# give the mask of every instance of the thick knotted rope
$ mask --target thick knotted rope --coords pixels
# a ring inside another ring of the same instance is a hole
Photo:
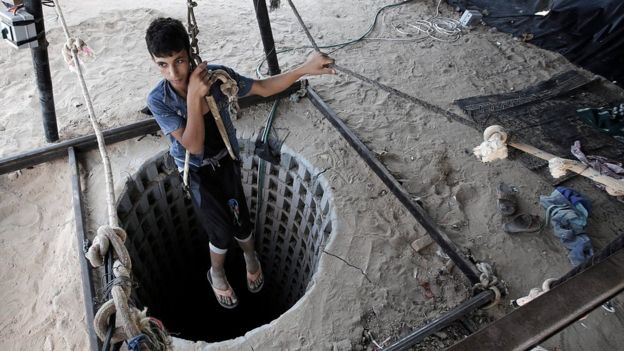
[[[131,263],[129,255],[124,245],[127,235],[123,229],[118,227],[102,226],[98,229],[97,234],[88,250],[86,256],[93,267],[98,267],[103,265],[105,256],[111,244],[113,244],[114,252],[122,263],[125,265],[128,270],[131,270]]]
[[[118,220],[115,208],[115,197],[111,167],[104,140],[99,123],[96,118],[93,106],[82,71],[82,64],[78,57],[78,53],[93,54],[90,48],[80,39],[73,38],[70,34],[58,0],[53,0],[55,9],[57,13],[67,41],[63,49],[63,58],[77,75],[82,91],[97,141],[105,172],[108,218],[108,225],[100,227],[86,256],[94,267],[98,267],[104,264],[104,258],[112,246],[112,255],[114,259],[113,271],[114,277],[111,292],[112,298],[105,303],[97,312],[94,321],[96,333],[101,340],[106,339],[106,330],[113,314],[117,315],[121,326],[113,332],[113,343],[125,340],[134,340],[135,349],[139,348],[142,342],[151,350],[165,350],[172,344],[163,327],[153,327],[146,319],[146,310],[140,311],[128,303],[131,295],[131,260],[124,243],[127,235],[123,229],[118,227]]]
[[[483,262],[478,262],[475,267],[480,271],[479,282],[472,287],[474,291],[492,290],[494,292],[495,296],[494,300],[489,304],[482,309],[488,309],[493,307],[499,304],[501,298],[501,294],[500,290],[497,285],[499,282],[499,280],[495,274],[493,269],[490,264]]]

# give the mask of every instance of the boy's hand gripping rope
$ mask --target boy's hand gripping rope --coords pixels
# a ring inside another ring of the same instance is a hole
[[[368,83],[391,94],[405,99],[432,111],[441,114],[454,121],[461,123],[474,129],[478,129],[475,123],[449,110],[447,110],[401,91],[368,78],[349,69],[335,64],[330,65],[337,70]],[[302,19],[295,6],[292,0],[287,0],[294,14],[315,51],[320,52],[320,48],[316,43]]]
[[[225,70],[216,70],[214,71],[208,71],[209,77],[209,87],[217,81],[221,81],[220,89],[223,94],[228,97],[228,108],[231,119],[237,119],[239,110],[238,99],[238,88],[237,83]],[[188,32],[190,39],[191,52],[189,54],[193,63],[193,67],[197,67],[202,61],[200,56],[197,35],[199,32],[195,17],[193,8],[197,6],[196,2],[191,0],[187,0],[187,10]],[[211,112],[215,120],[220,135],[223,140],[229,155],[234,160],[236,160],[236,156],[232,147],[217,104],[213,96],[209,94],[205,98]],[[185,156],[185,161],[183,171],[183,186],[186,196],[190,198],[189,172],[190,164],[190,153],[187,149]]]

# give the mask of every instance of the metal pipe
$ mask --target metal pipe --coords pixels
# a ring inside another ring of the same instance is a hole
[[[275,75],[281,72],[278,61],[274,41],[268,12],[265,0],[253,0],[258,24],[265,53],[269,68],[269,75]]]
[[[48,43],[45,37],[45,28],[44,24],[42,4],[41,0],[24,0],[24,9],[34,17],[36,32],[38,36],[38,46],[30,49],[35,73],[35,77],[39,94],[39,100],[42,114],[45,137],[48,142],[54,142],[59,139],[54,102],[53,89],[50,71],[47,47]]]
[[[479,129],[476,123],[450,111],[408,94],[402,91],[380,83],[374,80],[364,76],[349,69],[336,64],[330,65],[337,70],[368,83],[391,94],[398,96],[423,107],[442,115],[446,116],[449,120],[458,122],[477,130]],[[287,0],[294,14],[305,33],[308,39],[316,51],[320,52],[319,48],[300,15],[292,0]]]
[[[0,174],[6,173],[56,159],[67,155],[67,150],[70,146],[81,152],[97,148],[96,136],[93,134],[72,139],[24,153],[0,159]],[[153,119],[149,119],[126,126],[110,129],[103,132],[106,145],[146,134],[158,132],[158,126]]]
[[[75,138],[52,145],[11,156],[0,158],[0,174],[4,174],[24,168],[30,167],[42,163],[66,156],[68,147],[74,147],[75,151],[83,152],[97,148],[96,136],[92,134],[86,136]],[[105,141],[107,145],[143,135],[159,132],[159,128],[154,119],[147,119],[124,126],[107,130],[103,132]],[[243,108],[265,102],[270,102],[280,98],[285,97],[300,90],[302,82],[296,82],[283,92],[269,97],[252,96],[244,97],[239,101],[239,105]]]
[[[87,248],[87,238],[85,230],[85,221],[80,178],[79,165],[76,158],[76,154],[73,147],[67,148],[69,166],[71,174],[72,190],[73,195],[72,199],[76,229],[76,238],[77,250],[82,280],[83,296],[86,313],[86,320],[90,350],[95,351],[100,350],[102,345],[97,336],[93,324],[95,313],[94,298],[96,294],[95,288],[93,282],[93,275],[83,251]]]
[[[514,350],[512,351],[528,350],[554,335],[618,294],[624,290],[624,250],[620,249],[617,253],[613,254],[583,271],[562,282],[545,293],[448,349],[450,351],[494,350],[499,351]]]
[[[486,290],[471,298],[452,309],[441,316],[435,319],[423,327],[415,331],[388,347],[382,349],[385,351],[399,351],[408,349],[425,339],[425,338],[438,331],[449,326],[454,322],[473,312],[475,310],[488,304],[494,299],[495,295],[492,290]]]
[[[316,108],[320,111],[356,151],[382,181],[414,217],[425,229],[433,240],[438,244],[464,274],[472,284],[479,283],[479,278],[475,266],[465,257],[460,253],[457,247],[439,227],[420,205],[411,200],[411,196],[389,172],[385,167],[346,125],[312,88],[307,86],[308,97]]]
[[[550,288],[553,288],[570,279],[574,276],[578,274],[592,266],[604,260],[613,254],[624,248],[624,233],[604,247],[600,252],[593,255],[581,264],[575,267],[563,276],[550,284]]]

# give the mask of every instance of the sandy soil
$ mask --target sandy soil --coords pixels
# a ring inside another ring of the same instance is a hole
[[[392,340],[468,297],[470,287],[456,270],[450,276],[438,273],[445,263],[433,246],[419,254],[413,252],[408,243],[426,234],[326,120],[305,100],[282,103],[275,126],[287,134],[286,144],[322,171],[334,190],[334,210],[339,222],[326,249],[363,268],[370,280],[329,256],[323,256],[313,289],[287,314],[262,330],[217,347],[235,349],[247,345],[257,349],[358,349],[364,328],[370,329],[377,341]],[[344,75],[311,79],[311,84],[400,181],[409,193],[421,198],[425,208],[454,241],[479,259],[495,263],[499,276],[508,283],[510,296],[486,318],[496,318],[509,310],[508,301],[523,295],[549,277],[556,277],[571,269],[565,252],[550,231],[511,237],[501,231],[501,217],[496,213],[495,186],[502,181],[518,186],[521,210],[540,215],[538,195],[551,193],[551,186],[518,163],[507,161],[483,165],[468,152],[481,139],[480,133]],[[70,175],[66,159],[61,159],[0,177],[0,301],[0,350],[85,350],[88,346],[71,204]],[[459,112],[452,102],[459,98],[521,89],[574,67],[562,57],[518,41],[505,34],[478,27],[451,44],[428,39],[409,42],[366,40],[335,52],[333,56],[342,65],[432,103]],[[143,107],[146,95],[159,78],[143,45],[144,30],[152,19],[162,15],[185,19],[185,5],[161,0],[112,3],[91,0],[63,2],[65,15],[73,33],[82,38],[96,51],[97,59],[87,65],[86,77],[98,116],[105,128],[120,126],[146,118],[136,111]],[[14,51],[2,42],[0,56],[0,101],[4,107],[0,117],[0,158],[45,145],[29,51]],[[203,59],[231,66],[251,77],[263,53],[252,3],[219,1],[199,5],[197,10]],[[92,133],[75,75],[66,69],[59,52],[64,39],[53,9],[44,9],[60,136],[63,140]],[[377,9],[389,1],[325,1],[299,1],[298,7],[320,44],[338,42],[357,37],[367,29]],[[621,297],[615,300],[619,313],[610,314],[598,309],[544,344],[552,350],[618,350],[624,343]],[[581,179],[568,183],[591,199],[595,209],[590,218],[589,231],[596,248],[601,248],[623,229],[622,207]],[[121,190],[125,177],[135,172],[146,159],[168,146],[161,136],[151,136],[110,146],[116,189]],[[81,156],[91,231],[104,221],[104,181],[96,152]],[[387,11],[370,37],[397,38],[391,25],[430,17],[435,10],[435,2],[417,2]],[[277,48],[296,47],[309,44],[286,5],[270,14]],[[237,126],[243,138],[258,132],[270,107],[262,105],[247,109]],[[306,50],[280,56],[280,64],[287,68],[301,61]],[[419,280],[430,280],[435,299],[425,298]],[[428,350],[444,347],[441,339],[427,343]],[[203,345],[178,342],[182,349],[201,349]],[[446,5],[441,6],[444,15],[458,17]]]

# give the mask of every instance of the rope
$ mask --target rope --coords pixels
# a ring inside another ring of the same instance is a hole
[[[376,25],[378,18],[381,13],[387,9],[403,5],[411,2],[415,0],[406,0],[399,3],[386,5],[378,9],[373,19],[373,21],[364,34],[355,39],[349,40],[345,42],[320,46],[318,47],[321,49],[335,48],[331,53],[336,51],[347,46],[361,41],[365,39],[376,40],[388,40],[384,38],[366,38],[372,32]],[[260,71],[264,63],[267,59],[265,54],[260,62],[256,68],[256,74],[258,78],[264,78]],[[301,49],[305,49],[314,48],[311,46],[304,46],[300,47],[292,48],[281,50],[276,52],[276,54],[280,54]],[[412,39],[404,39],[407,40],[412,41]]]
[[[110,161],[105,146],[104,138],[98,121],[95,116],[95,112],[93,106],[86,84],[78,56],[78,51],[82,49],[84,41],[71,37],[61,8],[57,0],[53,0],[55,10],[58,16],[66,38],[66,44],[62,50],[71,49],[71,55],[75,69],[88,110],[90,120],[95,133],[99,151],[104,165],[107,191],[108,222],[110,226],[118,227],[118,221],[114,206],[115,198]]]
[[[474,122],[464,118],[457,114],[430,103],[401,91],[378,82],[353,71],[345,67],[334,64],[331,66],[340,71],[370,84],[393,95],[400,97],[439,114],[441,114],[454,121],[461,123],[474,129],[478,129],[477,125]],[[292,0],[287,0],[301,26],[312,45],[315,50],[320,52],[319,47],[314,40],[298,12]]]
[[[364,33],[355,39],[340,43],[317,46],[321,49],[326,49],[335,48],[327,53],[330,54],[345,47],[364,40],[377,41],[404,42],[418,42],[429,38],[443,42],[453,42],[459,39],[461,32],[460,22],[454,19],[440,16],[439,8],[441,0],[438,3],[435,16],[426,20],[416,20],[414,24],[408,23],[405,25],[413,28],[418,27],[417,33],[423,33],[427,35],[416,37],[411,33],[407,33],[403,31],[396,25],[392,21],[391,25],[397,32],[407,36],[401,38],[369,37],[376,25],[379,17],[385,10],[401,6],[414,1],[415,0],[406,0],[398,3],[386,5],[378,9],[374,16],[373,21]],[[276,55],[301,49],[314,48],[311,46],[303,46],[276,51]],[[263,65],[266,61],[266,56],[264,56],[256,68],[256,76],[262,79],[263,75],[260,71]]]
[[[499,281],[498,277],[494,274],[494,270],[490,264],[483,262],[476,263],[476,267],[480,273],[479,280],[480,281],[473,286],[473,291],[493,290],[495,296],[494,300],[488,305],[483,307],[483,309],[489,309],[499,304],[502,296],[500,289],[497,285]]]
[[[88,111],[90,120],[95,133],[105,172],[108,218],[108,225],[100,226],[94,239],[86,255],[92,266],[98,267],[104,264],[104,258],[112,245],[114,261],[113,268],[113,273],[116,279],[111,291],[112,299],[108,300],[98,311],[94,319],[96,333],[101,340],[105,340],[107,336],[108,323],[112,320],[111,316],[116,313],[120,320],[121,327],[115,328],[111,337],[114,343],[129,339],[134,340],[138,336],[144,333],[149,340],[158,340],[151,346],[158,345],[165,347],[149,348],[153,350],[164,350],[171,344],[165,331],[156,332],[141,327],[141,317],[146,319],[146,309],[142,312],[128,304],[131,293],[130,274],[132,265],[129,254],[124,244],[127,234],[120,226],[115,208],[115,195],[110,161],[99,123],[96,118],[91,98],[84,78],[82,66],[78,56],[78,52],[89,54],[92,53],[83,40],[71,36],[58,0],[53,0],[55,10],[58,16],[66,38],[66,43],[63,48],[63,56],[70,67],[77,75]]]
[[[238,89],[237,82],[230,77],[228,73],[222,70],[209,71],[209,78],[208,85],[213,85],[217,80],[221,81],[220,90],[228,99],[228,110],[231,118],[236,120],[240,109],[238,102]],[[189,54],[191,57],[192,68],[194,68],[202,62],[199,52],[199,46],[197,36],[199,32],[193,9],[198,5],[195,1],[187,0],[187,28],[190,40],[191,51]],[[232,147],[220,113],[214,97],[209,94],[205,98],[211,112],[215,120],[216,125],[231,158],[235,160],[236,156]],[[190,152],[186,150],[184,167],[183,168],[183,187],[188,198],[190,198],[189,171],[190,165]]]
[[[432,39],[447,43],[451,43],[457,41],[461,36],[461,23],[455,19],[440,16],[440,5],[443,0],[438,0],[438,6],[436,6],[436,15],[426,20],[417,20],[413,23],[408,23],[407,26],[416,30],[416,34],[424,33],[428,37]],[[391,23],[393,29],[402,34],[410,36],[414,34],[401,30],[398,26],[393,23]]]

